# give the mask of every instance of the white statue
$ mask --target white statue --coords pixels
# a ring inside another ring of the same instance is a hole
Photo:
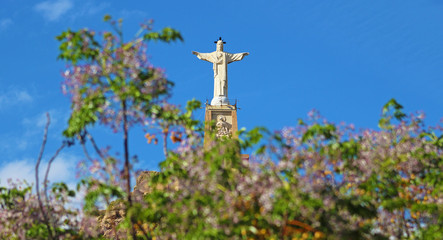
[[[213,63],[214,77],[214,96],[211,102],[211,105],[224,105],[229,104],[228,99],[228,89],[227,68],[227,64],[235,61],[239,61],[243,59],[243,57],[249,55],[249,53],[238,53],[234,54],[223,52],[223,40],[220,39],[216,42],[217,46],[216,51],[209,53],[201,53],[193,51],[192,53],[196,55],[200,59]]]

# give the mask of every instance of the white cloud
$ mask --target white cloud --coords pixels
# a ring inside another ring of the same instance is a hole
[[[16,183],[23,183],[25,182],[33,186],[33,191],[35,191],[35,169],[36,159],[22,159],[24,160],[14,161],[0,167],[0,186],[9,187],[8,180],[9,179]],[[78,182],[75,176],[76,164],[79,159],[72,155],[61,154],[60,156],[55,159],[51,165],[51,168],[48,176],[49,184],[57,182],[65,182],[70,190],[75,190]],[[75,209],[81,209],[85,193],[85,189],[81,188],[76,194],[75,198],[71,199],[67,206]],[[48,166],[48,159],[44,159],[40,165],[39,172],[40,189],[43,190],[43,183],[47,166]]]
[[[51,122],[48,133],[47,144],[58,146],[63,139],[61,132],[65,127],[65,123],[69,117],[68,113],[52,109],[53,110],[48,110],[32,116],[22,118],[21,123],[21,127],[18,129],[6,129],[6,131],[0,132],[0,152],[6,155],[16,156],[21,152],[38,151],[42,143],[43,135],[47,119],[46,118],[46,112],[49,112]],[[2,161],[0,158],[0,164]]]
[[[45,1],[40,3],[35,6],[35,10],[42,13],[46,19],[50,20],[48,21],[53,21],[57,20],[64,14],[73,7],[73,4],[71,0],[57,0],[55,1]]]
[[[33,170],[33,166],[26,160],[20,160],[22,161],[11,162],[7,164],[0,169],[0,185],[5,186],[8,179],[10,179],[14,181],[18,179],[20,180],[24,180],[29,183],[34,182],[35,174],[34,176]]]
[[[75,159],[73,156],[63,155],[59,157],[52,163],[48,178],[52,182],[58,182],[62,181],[67,182],[73,181],[75,179],[76,163],[79,159]],[[45,163],[42,168],[46,170],[47,166],[47,163]]]
[[[77,8],[76,11],[69,16],[71,20],[76,20],[74,19],[81,18],[91,16],[99,14],[103,14],[104,10],[110,7],[110,3],[105,2],[101,2],[99,3],[96,1],[91,1],[91,0],[86,2]]]
[[[13,22],[11,19],[7,18],[3,19],[0,19],[0,30],[4,30],[10,26]]]
[[[84,7],[82,11],[83,14],[88,15],[94,15],[101,12],[105,9],[109,7],[110,5],[109,3],[101,2],[100,4],[96,4],[96,2],[88,2]]]
[[[33,100],[32,96],[25,90],[10,89],[9,91],[4,92],[0,92],[0,110],[13,106],[21,104],[24,104],[31,103]]]
[[[36,159],[24,159],[22,160],[10,162],[0,168],[0,186],[6,186],[8,179],[25,181],[30,184],[35,182],[35,171]],[[54,160],[55,161],[51,164],[51,168],[48,177],[48,179],[51,183],[63,181],[72,184],[75,180],[76,163],[78,159],[71,155],[62,154]],[[39,177],[41,181],[43,181],[48,163],[48,159],[44,159],[40,165],[39,170]]]
[[[0,149],[10,148],[12,147],[22,151],[26,149],[31,146],[40,145],[42,140],[43,134],[47,121],[46,113],[48,112],[50,116],[50,124],[49,128],[48,141],[52,142],[61,140],[61,136],[62,126],[59,124],[62,117],[59,111],[53,110],[48,110],[32,117],[27,117],[22,119],[23,133],[17,137],[17,134],[11,137],[8,137],[7,143],[4,143],[0,138]],[[13,142],[13,146],[11,146],[10,142]],[[3,147],[2,144],[6,144]],[[38,139],[38,141],[35,140]]]
[[[140,10],[131,10],[123,9],[120,13],[121,15],[124,19],[136,16],[137,17],[146,17],[149,15],[145,12]]]
[[[19,91],[15,93],[15,97],[17,98],[17,101],[22,102],[30,102],[32,101],[32,97],[30,96],[28,92],[24,91]]]

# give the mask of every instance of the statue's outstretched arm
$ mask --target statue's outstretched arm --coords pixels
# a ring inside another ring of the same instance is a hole
[[[240,53],[234,54],[228,53],[227,58],[228,56],[227,62],[228,60],[228,64],[235,61],[239,61],[243,59],[245,55],[246,56],[250,54],[247,52],[243,52],[245,53]]]
[[[196,55],[199,59],[207,61],[212,63],[213,61],[211,54],[212,53],[201,53],[194,51],[192,51],[192,54]]]

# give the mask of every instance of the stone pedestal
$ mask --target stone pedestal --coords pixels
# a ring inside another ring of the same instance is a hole
[[[221,137],[235,137],[238,130],[237,115],[237,105],[206,105],[205,114],[205,131],[206,131],[204,139],[204,145],[207,149],[210,139],[210,135],[206,133],[211,132],[211,122],[215,123],[214,129],[212,129],[216,133],[216,137],[220,138]],[[240,154],[240,157],[244,160],[249,161],[249,154]]]
[[[236,132],[238,131],[237,116],[237,105],[206,105],[205,116],[205,128],[206,132],[211,131],[211,121],[215,122],[214,130],[217,137],[231,137],[235,136]],[[205,145],[210,140],[209,134],[205,134]]]

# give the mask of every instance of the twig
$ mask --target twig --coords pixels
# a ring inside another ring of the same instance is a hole
[[[37,196],[39,204],[39,207],[44,219],[44,222],[47,228],[49,235],[50,239],[54,239],[50,224],[48,218],[48,217],[44,209],[40,194],[39,185],[39,177],[38,173],[39,169],[39,165],[40,165],[45,147],[47,140],[47,136],[48,130],[50,123],[50,118],[49,113],[46,113],[47,121],[45,128],[44,133],[43,139],[40,151],[38,156],[36,165],[35,169],[36,181],[36,186]]]
[[[45,175],[44,182],[44,186],[45,200],[47,206],[48,204],[48,193],[47,189],[48,177],[50,169],[52,163],[58,155],[62,149],[66,146],[66,143],[63,143],[57,150],[55,153],[51,158],[48,163],[48,164]]]
[[[81,142],[82,147],[85,155],[88,159],[89,160],[92,162],[93,162],[93,160],[89,154],[87,150],[86,146],[84,142]]]
[[[166,159],[167,157],[168,159],[167,143],[168,130],[167,130],[168,128],[164,129],[163,130],[163,151]]]
[[[99,156],[104,160],[105,158],[104,156],[98,147],[95,141],[91,135],[86,131],[85,131],[88,138],[91,142],[92,145]]]
[[[44,186],[45,200],[46,206],[49,206],[48,195],[47,184],[48,186],[48,177],[50,169],[52,163],[58,155],[62,149],[66,146],[66,143],[63,143],[57,150],[56,152],[51,158],[48,163],[48,164],[45,175],[44,182]]]

